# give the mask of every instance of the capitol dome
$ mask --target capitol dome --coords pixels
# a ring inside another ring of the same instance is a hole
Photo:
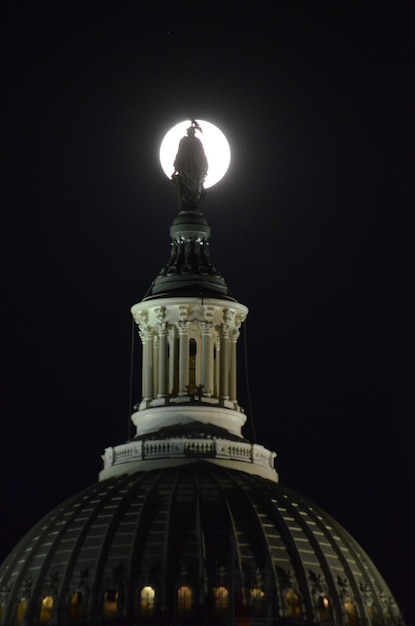
[[[400,624],[399,612],[388,588],[368,556],[344,528],[313,503],[279,483],[240,471],[229,469],[201,460],[181,466],[124,474],[96,483],[54,509],[24,537],[2,566],[3,587],[9,590],[9,610],[3,624],[177,624],[256,623],[349,624]],[[18,618],[25,613],[27,621]]]
[[[103,465],[98,481],[56,507],[24,536],[0,567],[0,626],[180,625],[258,625],[403,626],[403,618],[390,589],[364,550],[337,521],[311,501],[280,483],[274,464],[276,453],[243,437],[246,416],[237,399],[237,342],[249,309],[235,299],[209,256],[210,229],[200,209],[202,184],[197,183],[197,162],[192,172],[177,172],[179,212],[170,229],[171,255],[143,299],[131,308],[142,343],[142,397],[131,416],[136,435],[128,442],[106,448],[102,456]]]

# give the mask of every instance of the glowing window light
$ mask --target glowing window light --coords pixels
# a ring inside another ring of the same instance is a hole
[[[47,625],[49,622],[51,617],[53,606],[53,597],[49,595],[42,599],[41,607],[39,619],[39,624],[43,626]]]
[[[178,609],[181,614],[190,614],[192,607],[192,596],[193,594],[191,588],[187,586],[181,586],[178,590]]]
[[[288,613],[288,617],[295,619],[299,619],[301,616],[300,598],[299,598],[298,594],[291,590],[286,593],[286,601]]]
[[[118,601],[118,593],[114,590],[109,590],[104,593],[103,610],[103,618],[107,620],[111,620],[115,619],[117,615]]]
[[[15,622],[16,626],[21,626],[23,623],[27,608],[27,601],[25,600],[21,600],[17,606],[16,613],[16,617]]]
[[[229,593],[227,588],[223,586],[219,586],[213,590],[214,592],[214,596],[215,604],[217,611],[221,613],[227,611],[229,604]]]
[[[317,606],[321,623],[328,623],[332,621],[331,609],[329,599],[325,596],[320,596],[318,600]]]
[[[253,614],[258,615],[262,615],[264,611],[265,607],[265,592],[261,588],[257,587],[250,590],[250,600]]]
[[[142,615],[149,616],[153,615],[155,606],[155,590],[150,586],[146,586],[141,589],[140,596],[140,611]]]
[[[74,621],[78,620],[82,617],[83,601],[83,596],[81,592],[76,592],[72,595],[69,610],[69,617],[70,621]]]
[[[345,603],[344,601],[344,606],[349,625],[350,626],[357,626],[358,622],[358,617],[355,605],[350,601],[346,601]]]

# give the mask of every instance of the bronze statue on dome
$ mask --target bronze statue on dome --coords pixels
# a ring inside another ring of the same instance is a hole
[[[208,163],[202,143],[195,135],[196,130],[203,131],[196,120],[192,119],[186,135],[180,141],[177,154],[174,163],[174,171],[171,178],[176,190],[178,196],[179,206],[183,211],[196,211],[200,212],[200,205],[206,193],[203,184],[208,171]]]

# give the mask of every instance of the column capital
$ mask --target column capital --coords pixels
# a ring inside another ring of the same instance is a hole
[[[180,334],[186,334],[189,330],[191,324],[190,321],[178,321],[177,324],[176,323],[179,333]]]
[[[209,335],[211,331],[213,328],[213,322],[211,321],[201,321],[197,323],[203,335]]]
[[[162,306],[155,308],[154,312],[157,324],[158,323],[159,324],[163,323],[166,319],[166,308],[165,306]]]

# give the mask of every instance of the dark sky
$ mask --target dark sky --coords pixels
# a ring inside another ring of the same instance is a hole
[[[1,4],[4,163],[2,169],[2,346],[1,514],[0,561],[39,518],[63,500],[97,480],[104,447],[124,442],[129,436],[131,334],[130,306],[143,298],[152,280],[169,258],[169,227],[176,213],[176,198],[157,158],[162,135],[176,122],[193,117],[214,122],[227,134],[233,155],[228,175],[208,193],[203,210],[212,230],[211,255],[237,299],[251,309],[246,326],[247,377],[240,368],[239,399],[254,423],[257,440],[278,453],[276,465],[281,482],[310,498],[342,523],[369,553],[413,624],[415,611],[414,467],[414,376],[413,186],[415,15],[413,2],[292,1],[271,3],[177,4],[129,2],[29,2]],[[140,400],[140,345],[135,341],[132,404]],[[239,339],[242,363],[244,337]]]

